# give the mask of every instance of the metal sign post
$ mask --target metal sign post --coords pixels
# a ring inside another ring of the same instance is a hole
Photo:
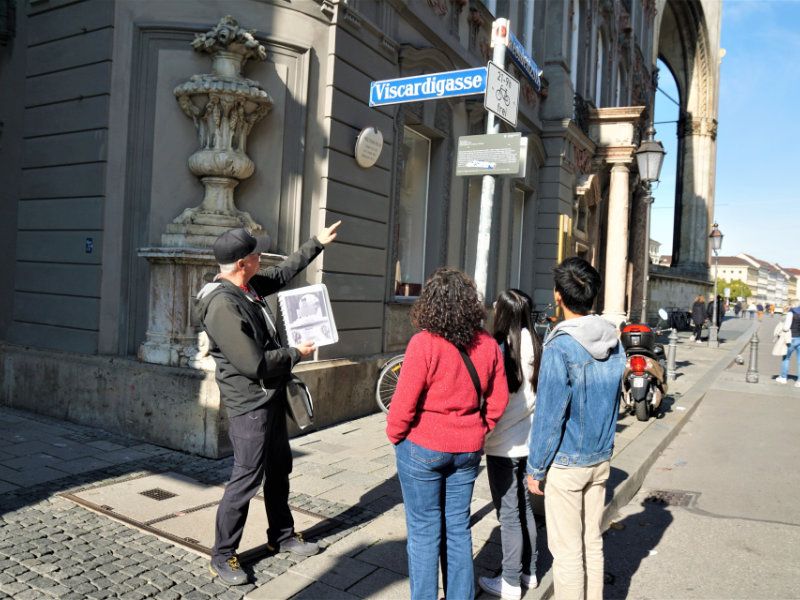
[[[478,292],[485,298],[487,290],[488,267],[491,239],[492,217],[495,189],[495,176],[489,175],[483,175],[482,182],[475,270],[474,277]],[[506,42],[510,27],[509,20],[500,18],[494,21],[492,28],[492,45],[493,49],[492,62],[496,65],[504,69],[506,57]],[[487,116],[486,134],[492,134],[499,133],[500,126],[494,114],[490,112]]]

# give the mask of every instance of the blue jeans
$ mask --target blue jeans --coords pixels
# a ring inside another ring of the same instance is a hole
[[[492,499],[501,528],[502,564],[502,577],[509,584],[516,587],[520,586],[521,575],[536,575],[537,549],[537,535],[536,524],[525,479],[527,457],[513,458],[488,455],[487,460],[487,471]]]
[[[471,532],[469,523],[471,499],[482,452],[452,453],[430,450],[405,439],[396,446],[397,469],[403,496],[408,535],[407,548],[412,600],[436,600],[438,596],[438,568],[440,549],[444,544],[443,577],[446,596],[455,600],[472,599],[475,595]]]
[[[781,369],[781,378],[787,378],[790,366],[790,360],[793,353],[797,352],[798,381],[800,378],[800,337],[793,337],[791,343],[788,345],[786,354],[783,358]]]

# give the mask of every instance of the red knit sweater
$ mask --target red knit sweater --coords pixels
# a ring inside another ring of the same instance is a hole
[[[386,431],[388,438],[395,444],[407,438],[413,442],[428,449],[452,453],[477,451],[483,448],[485,434],[493,428],[504,412],[509,396],[501,352],[495,340],[485,331],[478,332],[476,341],[467,352],[477,371],[485,400],[485,417],[481,416],[473,382],[457,348],[442,337],[423,331],[413,336],[408,345],[400,374],[398,385],[391,402]]]

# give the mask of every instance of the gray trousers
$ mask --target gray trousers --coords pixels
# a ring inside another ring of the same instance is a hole
[[[217,511],[215,530],[215,543],[211,557],[227,558],[234,554],[241,540],[248,512],[250,500],[257,494],[263,483],[263,494],[268,522],[267,541],[273,546],[292,536],[294,528],[293,518],[288,504],[289,488],[289,475],[292,469],[292,457],[287,430],[285,400],[282,395],[275,395],[267,405],[244,414],[230,418],[229,433],[233,448],[234,462],[232,473]]]
[[[511,585],[520,586],[521,574],[536,575],[537,549],[537,536],[536,525],[525,480],[527,457],[517,458],[498,457],[489,455],[487,459],[487,473],[493,502],[501,528],[502,562],[502,578]]]

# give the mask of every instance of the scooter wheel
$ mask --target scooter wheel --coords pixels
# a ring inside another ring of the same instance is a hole
[[[635,402],[635,413],[638,421],[647,421],[650,416],[650,404],[647,399],[643,399]]]

